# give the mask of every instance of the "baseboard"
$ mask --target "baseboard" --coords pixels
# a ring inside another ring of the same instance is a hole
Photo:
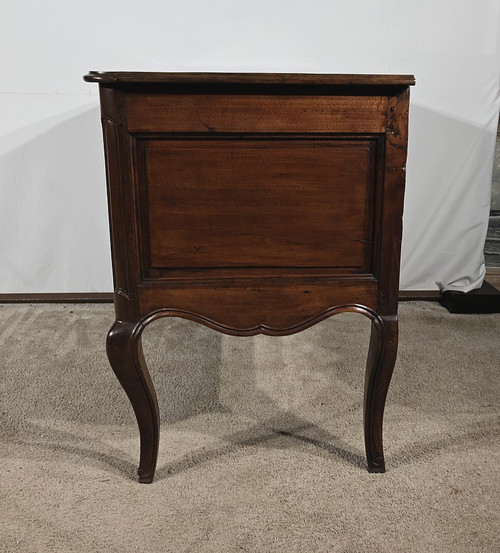
[[[0,303],[96,303],[113,303],[113,293],[89,293],[83,292],[81,293],[46,293],[14,294],[0,294]],[[399,298],[400,301],[438,301],[440,297],[440,291],[400,291]]]
[[[399,301],[439,301],[441,294],[439,290],[434,290],[412,291],[403,291],[405,290],[399,292]]]
[[[36,293],[22,294],[18,293],[8,294],[0,294],[0,303],[113,303],[113,293],[92,293],[84,292],[82,293]]]
[[[34,293],[24,294],[20,293],[0,294],[0,303],[113,303],[113,293],[108,292],[98,293],[80,292],[82,293]],[[438,301],[442,298],[439,290],[424,290],[406,291],[404,290],[399,292],[399,301]],[[495,267],[493,268],[489,267],[486,271],[486,281],[497,289],[500,289],[500,268]]]

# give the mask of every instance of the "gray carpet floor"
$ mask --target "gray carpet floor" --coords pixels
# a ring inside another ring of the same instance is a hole
[[[138,435],[132,410],[105,357],[105,334],[113,319],[112,305],[5,305],[0,308],[0,552],[156,553],[255,552],[500,552],[500,449],[499,445],[500,315],[451,315],[436,303],[402,303],[400,310],[400,352],[387,403],[384,429],[387,473],[370,475],[365,469],[362,429],[362,399],[365,358],[369,339],[369,321],[356,314],[341,314],[294,336],[238,338],[222,335],[194,323],[177,319],[160,319],[145,330],[144,351],[158,392],[162,423],[161,446],[156,480],[152,485],[138,485],[135,474],[138,457]]]

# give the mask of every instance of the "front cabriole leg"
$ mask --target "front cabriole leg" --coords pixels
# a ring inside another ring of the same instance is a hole
[[[141,338],[143,327],[140,323],[124,322],[117,320],[111,328],[107,336],[107,355],[112,368],[129,399],[136,415],[140,433],[140,462],[138,470],[139,482],[144,483],[152,483],[157,461],[159,441],[159,412],[156,393],[145,362],[142,349]]]
[[[372,321],[371,336],[366,370],[364,400],[364,424],[365,444],[368,467],[368,471],[381,473],[386,471],[383,450],[383,438],[382,431],[385,402],[397,355],[398,341],[398,322],[397,315],[378,317]]]

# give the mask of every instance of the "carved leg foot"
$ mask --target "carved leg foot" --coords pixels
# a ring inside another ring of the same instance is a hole
[[[129,399],[136,415],[140,433],[140,462],[138,470],[139,482],[144,483],[151,483],[153,479],[157,460],[159,440],[159,412],[155,390],[145,363],[141,343],[141,336],[142,328],[133,323],[128,323],[116,321],[111,328],[107,337],[107,355],[113,370]]]
[[[398,327],[397,316],[393,315],[372,322],[371,336],[366,371],[364,401],[364,422],[365,444],[369,472],[385,473],[385,466],[383,450],[383,438],[382,434],[383,416],[386,398],[396,359],[398,343]]]

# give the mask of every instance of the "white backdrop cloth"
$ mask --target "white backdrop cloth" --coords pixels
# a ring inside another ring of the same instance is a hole
[[[112,282],[102,146],[96,85],[85,84],[81,77],[89,70],[208,71],[416,74],[417,84],[411,91],[410,136],[402,259],[401,289],[409,290],[453,289],[467,291],[480,286],[484,275],[483,247],[488,219],[492,165],[500,96],[500,2],[496,0],[340,0],[336,1],[258,0],[252,2],[181,0],[117,0],[76,3],[59,0],[6,0],[2,1],[0,129],[0,293],[111,291]]]

